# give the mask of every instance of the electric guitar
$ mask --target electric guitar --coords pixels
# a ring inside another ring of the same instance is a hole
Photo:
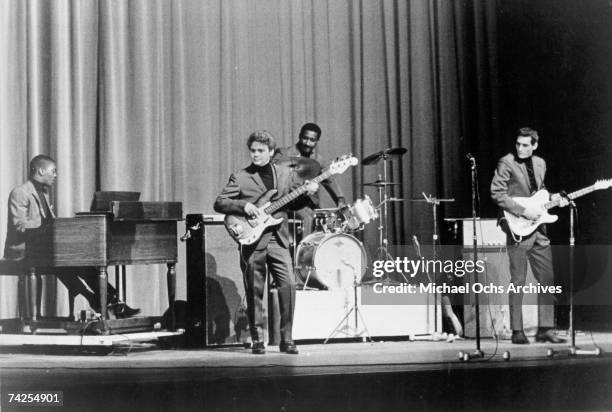
[[[259,210],[257,218],[248,218],[242,215],[229,214],[225,216],[224,223],[226,229],[232,238],[241,245],[249,245],[254,243],[259,239],[266,228],[278,225],[283,222],[283,218],[277,218],[273,217],[273,213],[308,191],[306,186],[302,185],[293,191],[272,202],[271,201],[272,197],[277,193],[276,189],[269,190],[260,197],[255,203]],[[310,181],[319,183],[327,179],[332,175],[342,173],[351,166],[355,166],[358,162],[357,158],[350,155],[344,155],[333,162],[322,173]]]
[[[547,190],[543,189],[538,191],[530,197],[517,197],[512,199],[525,208],[529,207],[538,209],[542,212],[540,216],[537,220],[530,220],[521,216],[517,216],[506,211],[504,211],[505,218],[511,231],[516,235],[521,236],[526,236],[534,232],[538,226],[544,223],[553,223],[558,220],[558,216],[549,214],[547,210],[552,208],[558,206],[561,200],[550,201],[550,195]],[[608,179],[597,181],[592,185],[566,195],[571,200],[581,197],[594,191],[606,189],[612,187],[612,179]]]

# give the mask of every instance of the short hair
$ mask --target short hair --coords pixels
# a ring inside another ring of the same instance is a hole
[[[54,159],[49,156],[40,154],[42,155],[38,155],[31,159],[29,166],[29,171],[30,175],[32,175],[40,168],[41,168],[45,167],[48,163],[52,163],[54,164],[56,163]]]
[[[520,137],[531,137],[532,145],[539,142],[539,136],[537,131],[529,127],[521,127],[523,128],[519,128],[517,134],[517,138]]]
[[[275,138],[269,131],[263,130],[259,130],[252,133],[249,137],[247,141],[247,146],[250,150],[252,143],[256,142],[261,143],[267,145],[270,150],[275,150],[276,146]]]
[[[299,135],[300,136],[307,130],[313,131],[317,133],[318,137],[320,138],[322,133],[321,129],[317,124],[313,123],[306,123],[301,127]]]

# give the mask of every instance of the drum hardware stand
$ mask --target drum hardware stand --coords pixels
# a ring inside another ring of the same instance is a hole
[[[388,232],[387,227],[387,218],[388,214],[387,199],[387,187],[382,185],[378,187],[379,205],[376,207],[382,210],[379,226],[377,228],[379,235],[379,246],[377,250],[377,257],[381,260],[391,260],[392,258],[388,251],[388,243],[387,236]],[[378,175],[379,179],[386,183],[387,173],[387,160],[386,156],[383,156],[383,160],[384,172],[383,176]]]
[[[350,337],[362,337],[364,343],[368,341],[372,342],[372,339],[370,335],[366,324],[360,311],[357,296],[357,288],[359,284],[357,280],[357,270],[353,265],[343,259],[342,262],[347,266],[351,268],[353,272],[353,296],[354,298],[353,305],[347,312],[327,338],[322,344],[325,344],[335,335],[341,331],[347,335],[353,335]],[[341,327],[344,322],[348,320],[349,316],[355,311],[355,317],[354,321],[355,325],[352,329],[352,333],[349,333],[342,331]],[[358,319],[360,319],[363,325],[364,330],[359,332],[358,325]],[[365,336],[361,336],[363,332],[365,332]]]
[[[379,246],[377,252],[377,257],[381,260],[392,260],[393,258],[388,252],[388,231],[387,226],[388,212],[388,208],[387,204],[388,200],[387,186],[383,184],[378,186],[379,204],[378,208],[382,206],[382,215],[380,218],[380,224],[378,228],[379,234]],[[387,183],[388,173],[388,166],[389,156],[385,151],[381,156],[383,163],[383,175],[378,174],[378,180],[382,180],[383,183]]]
[[[382,213],[380,217],[380,224],[377,229],[379,233],[379,244],[376,255],[379,260],[393,260],[393,256],[388,252],[388,208],[387,203],[393,201],[400,201],[403,199],[389,198],[387,191],[387,186],[398,184],[396,183],[388,182],[388,163],[391,156],[396,156],[401,157],[407,152],[406,148],[399,147],[395,148],[388,148],[368,156],[361,161],[363,166],[375,164],[381,159],[383,160],[383,175],[378,175],[378,181],[368,184],[364,184],[378,187],[379,203],[377,209],[382,208]],[[401,273],[407,283],[409,280]]]
[[[435,329],[433,333],[424,334],[414,338],[412,337],[409,339],[412,341],[418,340],[423,341],[439,341],[444,340],[451,343],[458,339],[462,339],[459,335],[449,334],[442,332],[438,331],[437,326],[438,313],[437,310],[437,292],[434,296],[434,329]],[[417,235],[413,235],[412,238],[413,245],[418,258],[421,259],[422,255],[420,245],[416,236]],[[432,281],[432,277],[430,275],[428,271],[425,271],[426,275],[430,282]],[[429,303],[426,304],[429,306]]]
[[[385,199],[375,208],[378,209],[384,208],[384,218],[382,215],[380,220],[380,224],[377,229],[379,233],[379,246],[377,249],[377,253],[376,255],[378,260],[394,260],[394,258],[388,251],[388,241],[386,237],[387,230],[386,227],[387,215],[386,208],[388,202],[399,202],[404,201],[404,199],[392,197],[387,197],[386,192],[384,195]],[[404,280],[407,284],[409,281],[406,277],[403,272],[399,272]],[[379,193],[379,199],[383,196]],[[379,188],[379,192],[383,189]],[[383,233],[383,228],[384,230],[384,236]]]
[[[308,269],[307,275],[303,285],[302,290],[307,290],[307,285],[313,269],[315,268],[309,266]]]
[[[383,166],[383,175],[378,174],[378,180],[384,183],[378,186],[379,204],[376,208],[382,211],[380,218],[380,223],[377,229],[379,233],[379,244],[376,255],[378,260],[392,260],[395,258],[388,252],[388,203],[394,201],[402,201],[403,199],[388,196],[386,181],[387,183],[388,168],[387,164],[388,160],[388,154],[382,154]],[[408,283],[408,280],[404,274],[400,272],[405,282]]]
[[[582,355],[591,356],[600,356],[602,352],[601,348],[597,346],[590,350],[577,348],[575,340],[574,317],[574,304],[573,300],[574,290],[574,261],[575,245],[574,224],[574,220],[577,208],[575,202],[569,199],[569,214],[570,218],[569,233],[569,251],[568,258],[570,283],[569,296],[569,328],[570,338],[569,355],[572,356]],[[547,356],[551,358],[560,352],[551,348],[547,349]]]
[[[432,249],[432,260],[436,261],[437,255],[437,248],[439,245],[439,238],[437,216],[437,208],[441,203],[448,202],[454,202],[455,198],[446,199],[442,198],[442,200],[431,195],[427,196],[423,191],[422,193],[423,199],[412,199],[413,202],[423,201],[432,205],[433,219]],[[435,291],[434,296],[435,307],[434,305],[434,336],[441,334],[438,328],[438,295]],[[434,270],[433,277],[434,282],[437,281],[437,275]],[[420,252],[420,246],[419,248],[419,254]]]
[[[477,169],[476,160],[470,153],[466,156],[470,162],[471,175],[472,215],[473,237],[473,261],[477,263],[478,257],[477,232],[476,228],[477,214],[476,198],[477,194]],[[475,312],[476,332],[476,350],[472,353],[459,352],[459,359],[463,361],[467,361],[484,357],[484,353],[481,349],[479,309],[479,304],[478,293],[474,294],[475,303],[474,308]],[[474,272],[475,281],[478,282],[478,277],[477,272]]]
[[[298,232],[304,231],[302,226],[303,222],[297,215],[296,211],[292,211],[292,218],[289,223],[293,225],[292,236],[292,257],[294,266],[297,260],[297,256],[298,240],[297,242]]]

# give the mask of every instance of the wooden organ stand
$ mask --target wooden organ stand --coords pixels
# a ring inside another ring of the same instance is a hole
[[[102,334],[112,334],[114,330],[123,331],[139,322],[142,328],[144,317],[125,319],[109,320],[107,312],[107,266],[116,265],[166,264],[169,311],[169,319],[168,329],[175,330],[175,318],[174,305],[176,285],[177,239],[177,222],[182,219],[182,202],[157,202],[113,201],[110,206],[110,212],[85,212],[71,218],[57,218],[49,225],[39,229],[29,231],[26,246],[26,261],[30,286],[29,297],[29,313],[31,318],[27,320],[33,330],[40,326],[37,317],[37,273],[53,273],[53,268],[75,268],[75,275],[79,275],[77,267],[95,268],[98,278],[100,305],[100,316],[98,327]]]

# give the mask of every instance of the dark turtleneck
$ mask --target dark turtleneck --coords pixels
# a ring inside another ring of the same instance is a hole
[[[272,168],[271,163],[267,163],[266,165],[262,166],[253,165],[254,169],[258,173],[268,191],[274,188],[274,177]]]
[[[530,190],[532,193],[537,191],[537,185],[535,177],[533,163],[532,156],[522,159],[517,156],[515,156],[517,162],[525,165],[527,172],[529,178]]]

